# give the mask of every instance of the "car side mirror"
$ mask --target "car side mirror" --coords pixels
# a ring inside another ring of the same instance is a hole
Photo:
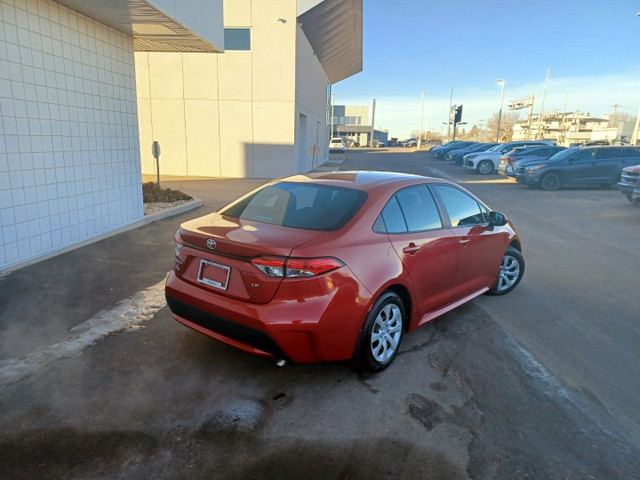
[[[503,214],[495,211],[491,211],[488,215],[489,221],[489,227],[491,231],[496,226],[502,226],[506,225],[508,221],[507,217]]]

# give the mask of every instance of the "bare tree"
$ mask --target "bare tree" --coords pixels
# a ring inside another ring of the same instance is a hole
[[[506,142],[511,141],[513,133],[513,124],[519,121],[519,114],[516,112],[503,112],[502,115],[500,129],[500,135],[499,142]],[[497,133],[499,113],[495,112],[487,121],[487,127],[491,141],[495,141]]]

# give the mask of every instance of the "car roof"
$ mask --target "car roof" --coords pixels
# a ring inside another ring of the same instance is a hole
[[[403,186],[407,186],[420,183],[451,183],[449,181],[423,176],[396,172],[378,171],[341,171],[337,172],[313,172],[285,177],[273,180],[273,183],[284,181],[306,183],[311,183],[350,188],[367,191],[371,191],[383,185],[393,185],[399,188]]]

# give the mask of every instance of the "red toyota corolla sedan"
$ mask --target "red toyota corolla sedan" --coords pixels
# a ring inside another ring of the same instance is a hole
[[[462,187],[444,180],[389,172],[339,172],[298,175],[272,181],[212,214],[182,224],[176,235],[175,266],[166,283],[166,300],[176,320],[195,330],[252,353],[298,362],[311,362],[353,359],[360,368],[373,372],[386,368],[397,355],[404,333],[415,329],[483,293],[506,294],[520,282],[525,268],[519,236],[504,215],[493,211]]]

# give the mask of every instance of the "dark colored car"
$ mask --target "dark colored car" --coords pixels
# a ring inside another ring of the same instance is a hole
[[[403,335],[483,293],[506,294],[520,282],[525,266],[518,233],[504,215],[493,211],[462,187],[445,180],[387,172],[339,172],[299,175],[272,181],[218,211],[182,224],[175,236],[175,266],[167,279],[166,300],[176,320],[199,332],[254,354],[301,362],[313,362],[352,359],[363,370],[378,371],[387,367],[397,354]]]
[[[546,161],[554,155],[559,152],[566,149],[566,147],[558,146],[533,146],[531,147],[525,147],[517,148],[505,154],[501,157],[498,172],[511,178],[516,179],[519,168],[524,177],[524,167],[529,164],[536,162]]]
[[[447,160],[452,162],[456,164],[462,165],[463,160],[463,156],[469,153],[482,152],[487,150],[499,144],[496,143],[476,143],[460,149],[455,149],[448,152],[447,156]]]
[[[544,190],[557,190],[566,185],[589,185],[610,186],[617,182],[624,167],[640,163],[640,148],[628,147],[598,146],[580,147],[566,149],[556,154],[547,161],[533,164],[526,167],[524,180],[527,184],[540,187]]]
[[[477,142],[465,141],[453,141],[439,147],[435,147],[429,151],[434,156],[439,159],[444,160],[447,153],[452,150],[457,149],[463,148],[472,144],[478,143]]]

